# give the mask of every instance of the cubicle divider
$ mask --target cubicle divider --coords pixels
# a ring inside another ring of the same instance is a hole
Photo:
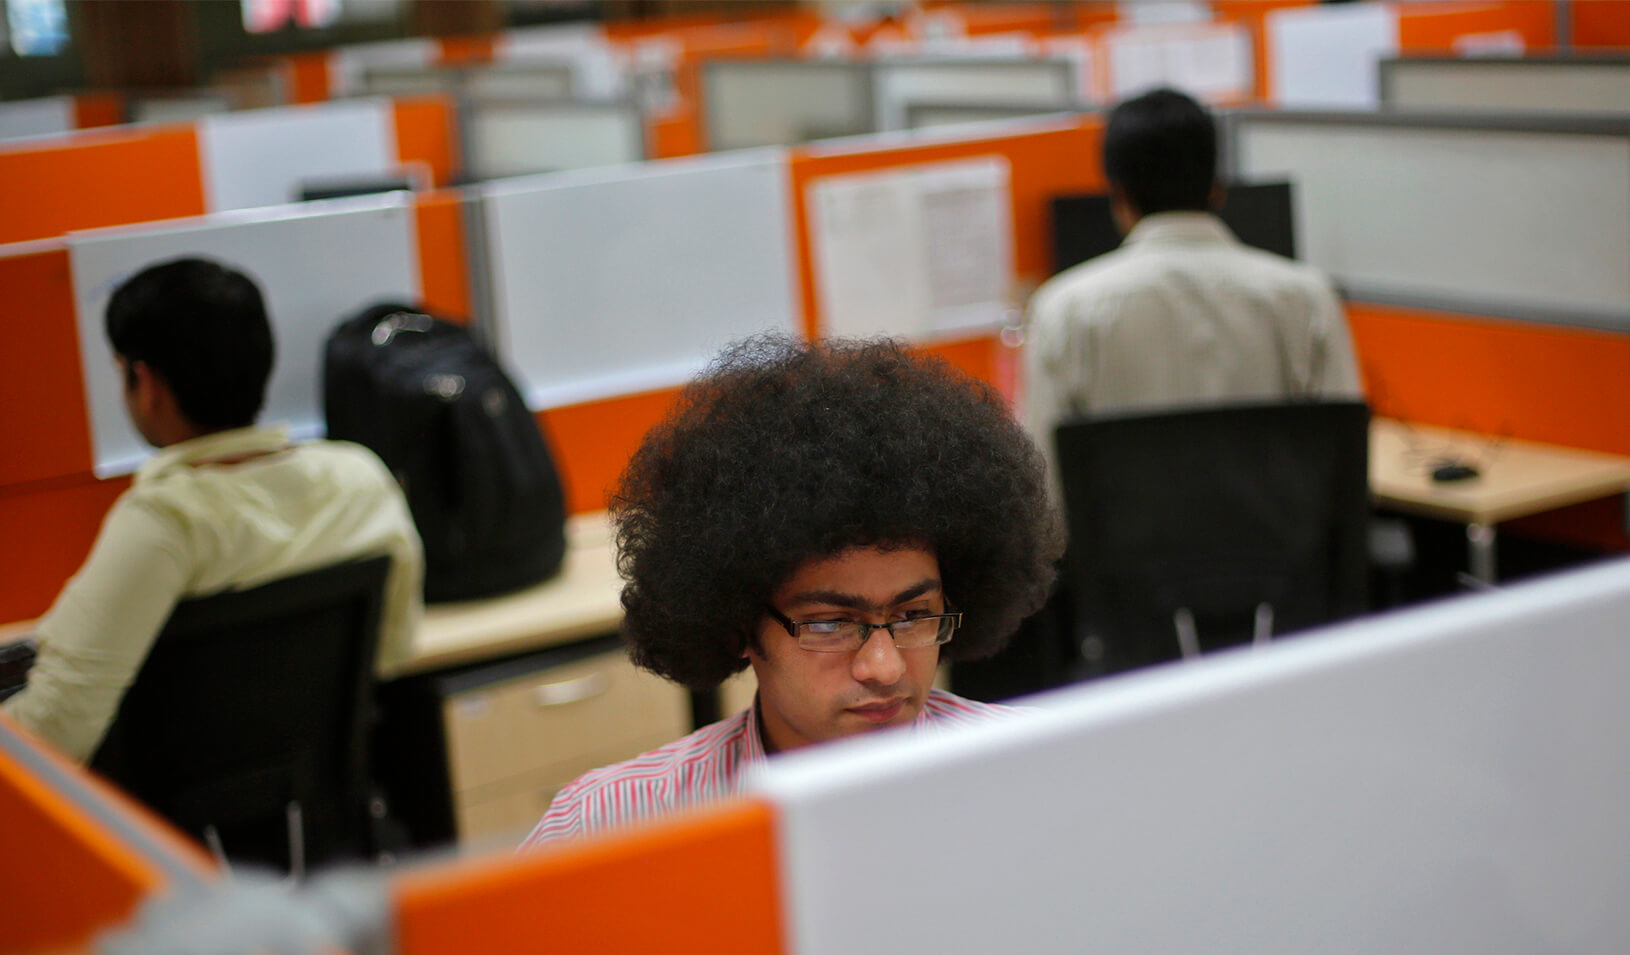
[[[0,837],[9,864],[0,867],[0,897],[5,899],[4,948],[12,952],[57,952],[88,944],[97,933],[130,917],[141,903],[163,891],[198,892],[214,875],[214,866],[197,846],[104,783],[31,740],[0,715]]]
[[[426,188],[447,185],[457,173],[451,102],[441,97],[356,101],[219,114],[188,124],[112,128],[0,145],[0,244],[56,237],[73,231],[199,215],[212,211],[293,202],[303,181],[337,177],[387,178],[406,168],[418,170]]]
[[[1291,179],[1298,195],[1297,236],[1306,260],[1330,273],[1356,299],[1630,332],[1630,118],[1551,117],[1527,115],[1318,113],[1243,111],[1228,117],[1233,173],[1240,178]]]
[[[124,121],[125,102],[123,95],[112,93],[67,94],[31,99],[0,102],[0,141],[33,136],[60,135],[79,130],[119,124]]]
[[[953,164],[994,160],[1005,166],[1012,237],[1010,303],[1015,309],[1021,306],[1028,290],[1051,273],[1048,204],[1053,194],[1102,191],[1105,187],[1098,159],[1102,120],[1094,115],[1007,125],[1002,130],[940,137],[865,137],[794,149],[791,167],[793,218],[800,243],[798,278],[805,334],[815,336],[827,333],[830,304],[823,295],[815,246],[816,224],[812,221],[811,196],[834,179]],[[959,337],[939,337],[924,344],[974,375],[1008,389],[1014,384],[1006,348],[1000,344],[998,328],[986,326]]]
[[[1382,59],[1403,54],[1523,53],[1529,50],[1549,50],[1557,44],[1557,12],[1552,4],[1501,0],[1474,4],[1359,3],[1336,5],[1320,4],[1271,9],[1264,17],[1263,47],[1259,56],[1265,65],[1263,100],[1274,105],[1297,109],[1373,108],[1380,103],[1376,66]],[[1593,2],[1568,5],[1575,9],[1598,6]]]
[[[1381,106],[1395,109],[1608,114],[1622,116],[1630,112],[1630,55],[1488,57],[1395,57],[1382,60],[1378,66]]]

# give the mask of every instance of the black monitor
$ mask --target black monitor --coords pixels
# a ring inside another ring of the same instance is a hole
[[[1225,200],[1218,214],[1243,243],[1290,258],[1295,258],[1292,188],[1289,182],[1257,183],[1225,186]],[[1122,238],[1112,219],[1108,195],[1067,195],[1053,197],[1051,207],[1054,273],[1059,272],[1119,247]]]
[[[414,184],[408,177],[385,177],[334,178],[301,181],[298,186],[297,201],[307,201],[367,195],[399,191],[413,191]]]

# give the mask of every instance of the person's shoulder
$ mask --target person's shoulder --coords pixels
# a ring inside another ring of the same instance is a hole
[[[588,771],[561,790],[525,845],[529,846],[599,830],[725,794],[733,784],[745,749],[743,735],[751,731],[748,711],[744,711],[630,759]]]

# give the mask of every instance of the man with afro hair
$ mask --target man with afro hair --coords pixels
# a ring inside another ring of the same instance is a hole
[[[560,792],[526,845],[592,832],[730,795],[743,768],[778,752],[887,727],[932,728],[990,719],[1007,708],[962,699],[931,686],[940,661],[990,656],[1045,601],[1063,543],[1059,520],[1047,496],[1042,458],[994,389],[891,340],[805,342],[768,336],[735,344],[682,393],[669,416],[650,431],[622,476],[610,505],[624,587],[625,637],[635,664],[693,689],[708,689],[751,665],[758,680],[757,697],[749,709],[632,760],[589,772]]]

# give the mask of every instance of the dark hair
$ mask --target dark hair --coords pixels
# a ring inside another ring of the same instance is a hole
[[[151,266],[118,286],[104,311],[106,333],[114,352],[129,362],[142,361],[162,376],[175,395],[182,413],[198,428],[209,431],[252,425],[261,408],[273,362],[273,337],[261,293],[251,278],[218,263],[200,258],[182,258]]]
[[[1217,172],[1217,133],[1212,117],[1200,104],[1182,93],[1163,87],[1118,104],[1111,113],[1103,137],[1103,162],[1106,179],[1123,189],[1140,215],[1169,211],[1201,211],[1209,209]]]
[[[1048,498],[1041,457],[995,390],[944,363],[889,340],[807,342],[764,336],[732,345],[681,395],[667,417],[649,432],[622,476],[611,503],[624,586],[625,636],[636,664],[694,689],[712,686],[747,665],[742,657],[774,593],[802,564],[858,546],[925,547],[936,555],[947,600],[964,615],[964,626],[945,650],[948,659],[988,657],[1044,602],[1063,546],[1059,519]]]

